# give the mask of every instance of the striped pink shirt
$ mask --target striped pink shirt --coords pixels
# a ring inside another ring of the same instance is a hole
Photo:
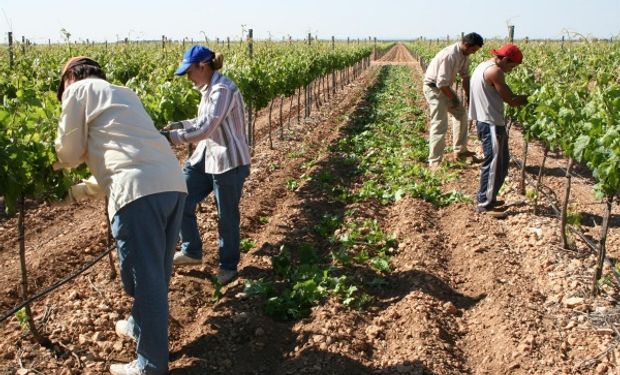
[[[209,84],[201,89],[202,96],[198,111],[198,116],[193,119],[183,121],[184,129],[171,131],[171,139],[174,144],[191,143],[199,143],[189,161],[191,165],[196,165],[204,156],[205,162],[205,173],[220,174],[240,166],[250,164],[250,154],[248,145],[246,140],[244,106],[243,98],[239,90],[231,79],[215,71]]]

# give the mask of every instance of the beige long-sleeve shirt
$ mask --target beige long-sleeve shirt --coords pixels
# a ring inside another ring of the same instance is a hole
[[[436,54],[429,64],[425,73],[424,82],[426,84],[435,84],[437,88],[446,87],[450,87],[455,81],[457,73],[463,78],[469,77],[468,68],[469,70],[469,57],[464,54],[460,49],[460,42],[459,42],[444,48]]]
[[[172,191],[187,192],[186,186],[179,163],[165,138],[159,134],[136,94],[128,88],[114,85],[102,79],[91,78],[74,82],[63,93],[62,111],[55,144],[60,167],[73,168],[85,162],[98,183],[109,199],[108,210],[111,219],[124,206],[139,198],[153,194]]]

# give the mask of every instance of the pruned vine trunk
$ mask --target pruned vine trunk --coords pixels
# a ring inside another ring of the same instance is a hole
[[[526,191],[525,173],[527,162],[528,151],[529,143],[525,137],[524,136],[524,141],[523,149],[524,147],[523,156],[523,162],[521,168],[521,178],[520,182],[519,191],[521,195],[525,195]]]
[[[566,229],[567,218],[568,204],[570,196],[571,184],[571,172],[573,164],[573,159],[569,156],[568,160],[566,172],[565,189],[564,199],[561,212],[561,218],[560,229],[562,241],[562,245],[564,249],[569,249],[569,244]]]
[[[21,282],[20,284],[21,298],[26,301],[28,297],[28,283],[27,270],[25,256],[25,230],[24,226],[25,212],[25,200],[23,194],[20,198],[18,220],[17,224],[18,234],[18,245],[20,265],[21,275]],[[50,340],[39,332],[36,326],[29,303],[24,308],[28,328],[36,342],[45,347],[50,348],[52,344]]]
[[[536,190],[534,200],[534,214],[538,214],[538,202],[542,181],[542,176],[546,161],[548,153],[548,149],[545,145],[544,150],[543,157],[541,165],[538,174],[537,179]]]
[[[598,285],[598,281],[602,275],[602,271],[606,254],[606,241],[608,232],[611,213],[613,201],[613,196],[607,196],[606,199],[605,209],[603,217],[603,221],[601,229],[601,233],[599,243],[599,251],[597,265],[594,276],[592,288],[592,294],[597,295],[599,291]]]

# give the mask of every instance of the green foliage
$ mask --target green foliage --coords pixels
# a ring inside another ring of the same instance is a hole
[[[568,209],[566,221],[568,225],[579,226],[582,224],[582,216],[581,212],[576,211]]]
[[[308,244],[302,244],[296,252],[297,256],[295,260],[290,250],[282,246],[279,253],[272,257],[272,266],[275,274],[282,280],[277,283],[269,282],[262,279],[255,281],[246,281],[244,291],[248,296],[260,296],[266,298],[265,313],[279,320],[293,320],[302,318],[310,314],[310,308],[330,296],[338,297],[344,305],[359,308],[370,301],[368,296],[358,290],[346,276],[333,276],[331,268],[322,268],[320,258],[313,247]]]
[[[410,196],[426,200],[439,206],[443,206],[463,200],[464,194],[457,192],[442,192],[443,178],[429,172],[425,165],[428,149],[424,134],[424,118],[414,104],[418,98],[418,91],[411,83],[411,71],[406,67],[385,67],[380,72],[382,83],[373,89],[366,98],[368,105],[362,108],[351,121],[352,125],[348,128],[346,137],[339,140],[332,150],[339,153],[338,162],[346,161],[355,168],[353,173],[365,175],[364,182],[354,193],[346,195],[339,191],[334,192],[345,201],[350,199],[354,201],[377,200],[385,204],[399,200],[406,196]]]
[[[315,225],[313,229],[319,235],[326,238],[332,235],[335,230],[339,227],[342,219],[337,215],[332,214],[328,213],[324,213],[319,223],[320,224]]]
[[[184,51],[180,44],[167,44],[164,50],[159,43],[149,44],[78,45],[70,43],[71,34],[63,29],[66,46],[31,46],[23,55],[19,50],[15,51],[15,66],[10,70],[7,60],[0,60],[0,100],[3,104],[0,115],[0,196],[4,196],[7,211],[15,211],[17,202],[21,196],[35,199],[46,198],[58,199],[64,197],[69,187],[88,173],[84,168],[76,172],[53,171],[51,167],[56,160],[54,142],[61,107],[55,96],[62,64],[71,56],[84,55],[92,57],[101,64],[109,82],[131,88],[138,94],[146,110],[159,128],[168,122],[195,117],[200,96],[187,79],[175,77],[174,72]],[[310,46],[305,43],[266,43],[255,43],[253,60],[248,57],[245,45],[237,45],[225,51],[226,58],[223,72],[237,83],[247,103],[258,109],[265,107],[272,99],[282,95],[290,95],[298,88],[331,71],[349,66],[370,55],[373,48],[369,45],[347,45],[340,43],[334,48],[328,43],[314,43]]]
[[[214,288],[211,299],[214,303],[219,301],[222,297],[223,296],[222,291],[222,286],[223,286],[218,280],[216,276],[212,276],[214,277],[210,278]]]
[[[256,244],[254,240],[250,238],[245,238],[240,240],[240,251],[244,253],[246,253],[256,246]]]
[[[23,331],[29,331],[28,321],[28,317],[24,306],[23,308],[19,309],[14,315],[18,321],[19,324]]]

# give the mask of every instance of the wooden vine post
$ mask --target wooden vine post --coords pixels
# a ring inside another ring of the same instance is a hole
[[[599,291],[598,285],[598,281],[602,275],[602,271],[606,255],[606,240],[608,232],[610,218],[612,209],[613,199],[614,199],[613,195],[609,195],[606,197],[605,208],[599,243],[599,249],[597,265],[594,276],[592,290],[592,295],[597,295]]]
[[[372,60],[373,61],[377,60],[377,40],[375,36],[374,38],[373,50],[372,57],[373,55]]]
[[[545,144],[544,146],[543,159],[538,173],[536,186],[536,190],[534,200],[534,214],[536,215],[538,212],[538,202],[542,181],[542,176],[546,161],[548,154],[549,149]]]
[[[525,173],[526,169],[528,152],[529,143],[526,136],[524,136],[523,139],[523,162],[521,166],[521,177],[519,189],[519,193],[522,195],[525,195],[526,191]]]
[[[284,125],[283,116],[282,117],[283,111],[283,109],[284,95],[281,95],[280,98],[279,118],[280,124],[280,139],[284,139],[283,129]]]
[[[253,114],[253,109],[252,100],[248,100],[248,126],[247,135],[248,143],[252,150],[252,154],[254,151],[254,137]],[[248,54],[251,64],[253,57],[253,29],[249,29],[248,32],[247,42],[248,46]]]
[[[273,100],[271,100],[269,106],[268,125],[268,134],[270,149],[273,149],[272,132],[272,116]]]
[[[8,47],[9,65],[10,69],[12,69],[14,64],[13,45],[13,36],[12,32],[8,32]]]
[[[561,212],[561,218],[560,229],[562,241],[562,245],[564,249],[569,249],[569,245],[566,230],[567,217],[568,205],[570,195],[571,185],[571,172],[573,164],[573,158],[569,156],[568,160],[566,172],[565,188],[565,192],[564,199]]]
[[[304,118],[306,118],[310,116],[312,108],[311,109],[312,103],[312,82],[311,82],[305,86],[305,91],[304,95],[305,101],[305,107]],[[311,47],[312,38],[311,33],[308,33],[307,42],[309,47],[310,45]]]
[[[334,69],[331,74],[332,78],[332,94],[335,95],[336,93],[336,70]],[[336,37],[332,36],[332,50],[335,50],[335,38]]]
[[[21,281],[20,288],[22,300],[27,300],[28,296],[28,285],[27,270],[25,256],[25,232],[24,228],[25,208],[24,195],[21,195],[19,205],[19,210],[17,226],[18,226],[18,245],[21,275]],[[45,347],[50,348],[52,345],[51,341],[40,333],[37,328],[29,304],[26,304],[24,308],[25,313],[25,317],[28,327],[36,342]]]

